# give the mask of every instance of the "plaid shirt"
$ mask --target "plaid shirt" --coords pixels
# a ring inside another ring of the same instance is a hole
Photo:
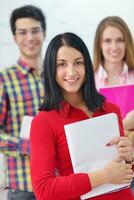
[[[24,115],[34,116],[37,112],[43,96],[44,91],[42,82],[40,77],[34,74],[26,65],[26,64],[21,61],[16,65],[5,69],[0,72],[0,144],[4,143],[6,146],[0,146],[0,151],[4,152],[6,164],[6,187],[7,187],[24,191],[32,191],[30,172],[29,159],[29,141],[20,138],[19,136],[22,119]]]

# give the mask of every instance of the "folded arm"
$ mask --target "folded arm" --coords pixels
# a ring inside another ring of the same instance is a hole
[[[13,153],[14,155],[19,154],[25,154],[29,155],[30,148],[29,141],[29,140],[13,136],[5,131],[7,124],[6,125],[7,119],[7,114],[9,111],[9,106],[8,97],[5,91],[6,91],[3,84],[2,83],[0,78],[0,151],[6,154],[12,155],[11,154]]]

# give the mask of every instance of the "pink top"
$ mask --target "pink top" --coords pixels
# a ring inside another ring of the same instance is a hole
[[[128,67],[125,62],[124,65],[122,73],[119,75],[118,75],[117,79],[119,83],[118,85],[127,85],[134,84],[134,70],[130,71],[129,72]],[[105,70],[102,65],[100,65],[98,70],[95,74],[96,85],[98,89],[101,88],[108,87],[110,86],[108,82],[107,74]]]

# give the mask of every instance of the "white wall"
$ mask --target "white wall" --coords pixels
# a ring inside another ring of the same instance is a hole
[[[12,35],[10,30],[9,21],[10,14],[13,9],[19,6],[26,4],[33,4],[38,6],[42,8],[46,15],[47,19],[47,36],[45,44],[44,42],[43,55],[49,42],[56,34],[68,31],[73,32],[81,36],[87,45],[92,57],[92,48],[94,35],[97,25],[101,19],[109,15],[118,15],[122,17],[128,24],[133,34],[134,32],[134,0],[99,0],[101,1],[95,0],[56,0],[14,0],[5,0],[1,1],[0,12],[0,66],[6,66],[10,64],[15,63],[18,58],[19,54],[18,50],[13,40]]]

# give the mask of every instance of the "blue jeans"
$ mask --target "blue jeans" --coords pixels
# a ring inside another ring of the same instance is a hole
[[[8,200],[36,200],[36,199],[33,192],[28,192],[16,190],[11,190],[11,188],[8,192]]]

